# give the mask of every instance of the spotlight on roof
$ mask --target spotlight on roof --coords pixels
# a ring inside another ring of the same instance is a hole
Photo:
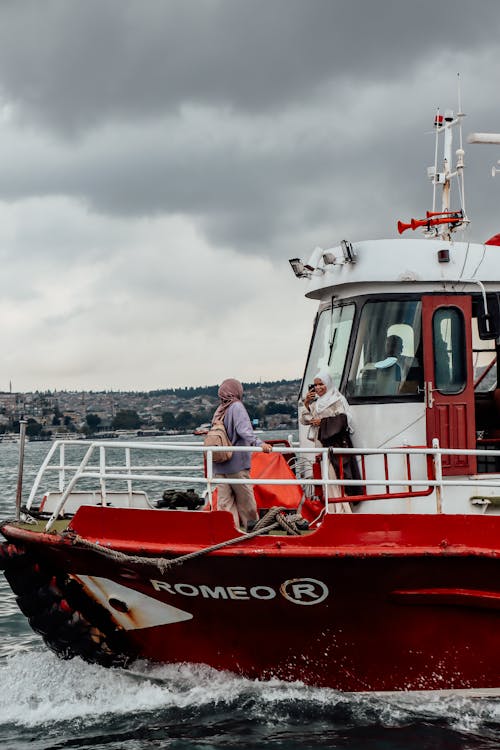
[[[345,239],[340,242],[340,247],[341,247],[345,263],[356,263],[356,254],[351,243]]]
[[[322,256],[323,261],[324,265],[334,265],[336,262],[336,256],[331,252],[324,252]]]
[[[313,269],[309,266],[305,265],[298,257],[293,259],[289,259],[289,262],[296,277],[299,278],[310,278],[311,273]]]

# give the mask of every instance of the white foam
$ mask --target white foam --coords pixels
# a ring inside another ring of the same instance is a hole
[[[287,683],[276,680],[264,682],[242,678],[206,667],[193,665],[152,666],[145,663],[137,663],[131,672],[86,664],[79,659],[64,662],[44,648],[15,654],[0,661],[0,724],[15,724],[29,727],[75,720],[81,718],[97,722],[105,715],[123,715],[168,708],[179,709],[212,705],[220,707],[246,705],[251,715],[283,724],[302,711],[334,721],[339,711],[355,720],[356,724],[398,726],[418,720],[443,721],[450,727],[469,733],[476,732],[484,725],[500,725],[500,696],[462,692],[454,693],[340,693],[332,689],[308,687],[299,682]]]
[[[13,723],[30,726],[69,720],[85,716],[98,717],[108,713],[119,714],[154,708],[163,705],[165,701],[165,688],[147,682],[133,683],[122,672],[111,670],[106,671],[97,666],[87,664],[80,660],[62,661],[48,651],[31,652],[17,654],[3,661],[0,667],[0,716],[3,724]]]

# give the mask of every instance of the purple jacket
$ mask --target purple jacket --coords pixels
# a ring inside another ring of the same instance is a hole
[[[252,427],[249,416],[246,409],[241,401],[235,401],[227,410],[224,417],[224,424],[229,438],[234,446],[240,446],[247,445],[252,446],[259,446],[263,443],[255,434]],[[227,461],[219,463],[214,462],[214,469],[215,473],[224,474],[232,474],[244,470],[249,470],[251,461],[251,453],[243,452],[234,452],[232,458]]]

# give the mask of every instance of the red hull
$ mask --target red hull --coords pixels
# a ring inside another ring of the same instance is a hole
[[[114,561],[61,537],[37,534],[8,524],[3,530],[6,538],[24,543],[50,570],[67,572],[85,585],[101,587],[92,593],[124,629],[124,640],[131,653],[154,661],[204,663],[251,677],[296,680],[346,691],[493,688],[499,687],[500,659],[500,516],[404,516],[328,515],[319,531],[303,537],[259,537],[188,561],[161,574],[155,566],[133,566]],[[229,513],[154,512],[155,526],[150,528],[151,511],[83,507],[70,525],[81,536],[124,551],[173,557],[234,537]],[[137,604],[134,591],[144,595]]]

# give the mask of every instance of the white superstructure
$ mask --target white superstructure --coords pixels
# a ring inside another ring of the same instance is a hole
[[[316,248],[308,258],[290,260],[295,275],[308,281],[305,295],[320,302],[303,383],[302,397],[318,371],[327,368],[351,406],[357,426],[352,436],[353,447],[380,448],[438,445],[451,451],[443,457],[442,476],[458,485],[443,498],[442,511],[452,513],[497,512],[500,507],[500,458],[493,453],[500,447],[500,391],[497,387],[497,361],[500,342],[500,248],[493,239],[483,244],[454,240],[455,233],[468,225],[463,202],[463,148],[456,150],[456,170],[451,169],[451,129],[461,121],[461,116],[436,116],[436,130],[445,134],[443,166],[439,172],[436,164],[428,170],[434,186],[433,210],[436,202],[436,186],[443,187],[442,211],[428,211],[425,218],[397,224],[400,232],[421,228],[428,239],[395,239],[355,242],[345,241],[326,249]],[[426,498],[378,499],[376,511],[371,502],[360,502],[354,512],[431,512],[436,500],[434,494]],[[458,211],[449,210],[450,186],[453,177],[459,181],[461,205]],[[429,468],[422,457],[418,478],[429,477]],[[305,429],[301,427],[301,444],[310,446]],[[370,477],[370,460],[363,463],[364,476]]]

